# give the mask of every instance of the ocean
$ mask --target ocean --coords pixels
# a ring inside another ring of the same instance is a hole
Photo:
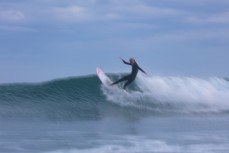
[[[96,75],[74,77],[59,79],[38,83],[13,83],[0,85],[0,152],[3,153],[229,153],[229,80],[226,78],[215,77],[207,78],[187,77],[165,76],[152,76],[150,77],[139,74],[134,83],[129,86],[126,92],[118,88],[105,88]],[[114,80],[118,78],[122,75],[108,74]]]

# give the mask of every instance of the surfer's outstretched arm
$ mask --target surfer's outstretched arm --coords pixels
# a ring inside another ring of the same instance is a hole
[[[132,65],[124,60],[124,59],[120,58],[123,62],[125,64],[130,65]]]
[[[147,74],[143,69],[138,66],[138,69],[142,72],[147,75]]]

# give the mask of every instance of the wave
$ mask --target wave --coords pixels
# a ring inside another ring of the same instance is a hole
[[[229,113],[229,84],[228,79],[216,77],[207,79],[204,79],[192,77],[170,77],[154,76],[148,77],[140,74],[132,85],[130,85],[127,92],[124,91],[118,87],[103,87],[96,75],[59,79],[41,83],[33,84],[24,83],[18,84],[4,84],[0,85],[0,118],[3,119],[17,119],[15,118],[27,119],[68,120],[81,119],[98,119],[106,117],[129,117],[134,118],[152,114],[174,114],[217,113]],[[116,79],[121,75],[108,74],[113,80]]]
[[[104,99],[101,94],[99,87],[99,80],[94,76],[86,76],[82,77],[75,77],[63,79],[59,79],[37,84],[29,84],[25,83],[21,84],[5,84],[0,86],[0,118],[12,118],[16,117],[25,118],[35,118],[53,119],[51,120],[60,119],[64,119],[70,120],[76,118],[97,118],[99,115],[97,107],[97,103],[98,103]]]
[[[131,87],[136,89],[135,91],[131,90],[128,94],[122,93],[114,94],[109,92],[109,90],[103,90],[107,96],[108,100],[123,106],[131,106],[151,110],[161,112],[186,113],[220,113],[229,111],[229,83],[227,79],[215,77],[207,79],[204,79],[192,77],[166,77],[156,76],[148,77],[143,75],[139,75],[136,80],[135,87]]]

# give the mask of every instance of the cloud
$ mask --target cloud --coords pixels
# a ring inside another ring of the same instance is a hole
[[[103,17],[103,19],[107,19],[114,20],[121,19],[122,17],[120,14],[112,12],[110,12],[106,13]]]
[[[206,20],[207,22],[218,23],[229,23],[229,11],[225,12],[217,14],[216,14],[207,18]]]
[[[51,10],[52,15],[53,15],[58,19],[65,21],[86,21],[93,18],[92,17],[92,16],[90,12],[86,7],[78,6],[70,6],[66,7],[56,7]]]
[[[186,18],[186,21],[192,23],[213,23],[224,24],[228,24],[229,22],[229,11],[224,11],[226,12],[222,12],[213,14],[208,14],[203,17],[195,16],[190,16]]]
[[[20,11],[11,9],[2,9],[4,10],[0,10],[0,20],[3,21],[12,22],[16,22],[24,20],[26,17],[24,13]]]
[[[133,19],[137,21],[142,21],[142,19],[157,18],[170,17],[172,16],[181,14],[182,12],[179,11],[179,9],[175,9],[175,8],[164,5],[157,5],[156,6],[157,2],[154,3],[146,1],[132,0],[127,0],[123,1],[117,0],[110,0],[108,4],[105,5],[107,6],[103,8],[104,12],[105,13],[109,13],[107,12],[111,11],[116,14],[119,14],[120,19]]]
[[[169,16],[178,14],[179,12],[178,10],[170,8],[162,7],[149,6],[141,4],[142,5],[136,5],[129,8],[127,7],[129,12],[132,12],[136,14],[144,16],[144,15],[156,17]]]
[[[116,23],[112,25],[112,29],[121,30],[141,30],[145,29],[152,30],[156,29],[159,27],[155,24],[143,23]]]
[[[18,26],[6,25],[0,25],[0,30],[6,31],[10,31],[25,32],[37,32],[37,30],[32,28],[22,26]]]
[[[167,7],[163,6],[159,7],[155,5],[149,5],[144,1],[124,1],[126,2],[120,1],[112,0],[104,2],[96,0],[94,0],[87,3],[79,1],[75,1],[71,3],[67,3],[63,6],[64,5],[55,6],[57,7],[47,8],[46,14],[47,12],[47,18],[48,16],[55,17],[55,19],[66,22],[83,22],[88,21],[97,22],[97,21],[126,20],[130,19],[133,20],[140,21],[143,19],[156,18],[160,18],[169,17],[182,14],[182,12],[178,10],[180,9],[175,9],[171,7]]]

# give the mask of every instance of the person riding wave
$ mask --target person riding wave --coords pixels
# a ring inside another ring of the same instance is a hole
[[[127,81],[126,82],[123,87],[124,90],[128,85],[134,81],[137,75],[138,71],[139,70],[143,72],[144,74],[148,74],[141,68],[140,68],[134,58],[130,58],[129,61],[130,62],[127,62],[121,58],[121,60],[122,60],[124,64],[130,65],[132,66],[132,70],[130,74],[126,76],[125,76],[122,78],[118,80],[111,84],[113,85],[123,81]]]

